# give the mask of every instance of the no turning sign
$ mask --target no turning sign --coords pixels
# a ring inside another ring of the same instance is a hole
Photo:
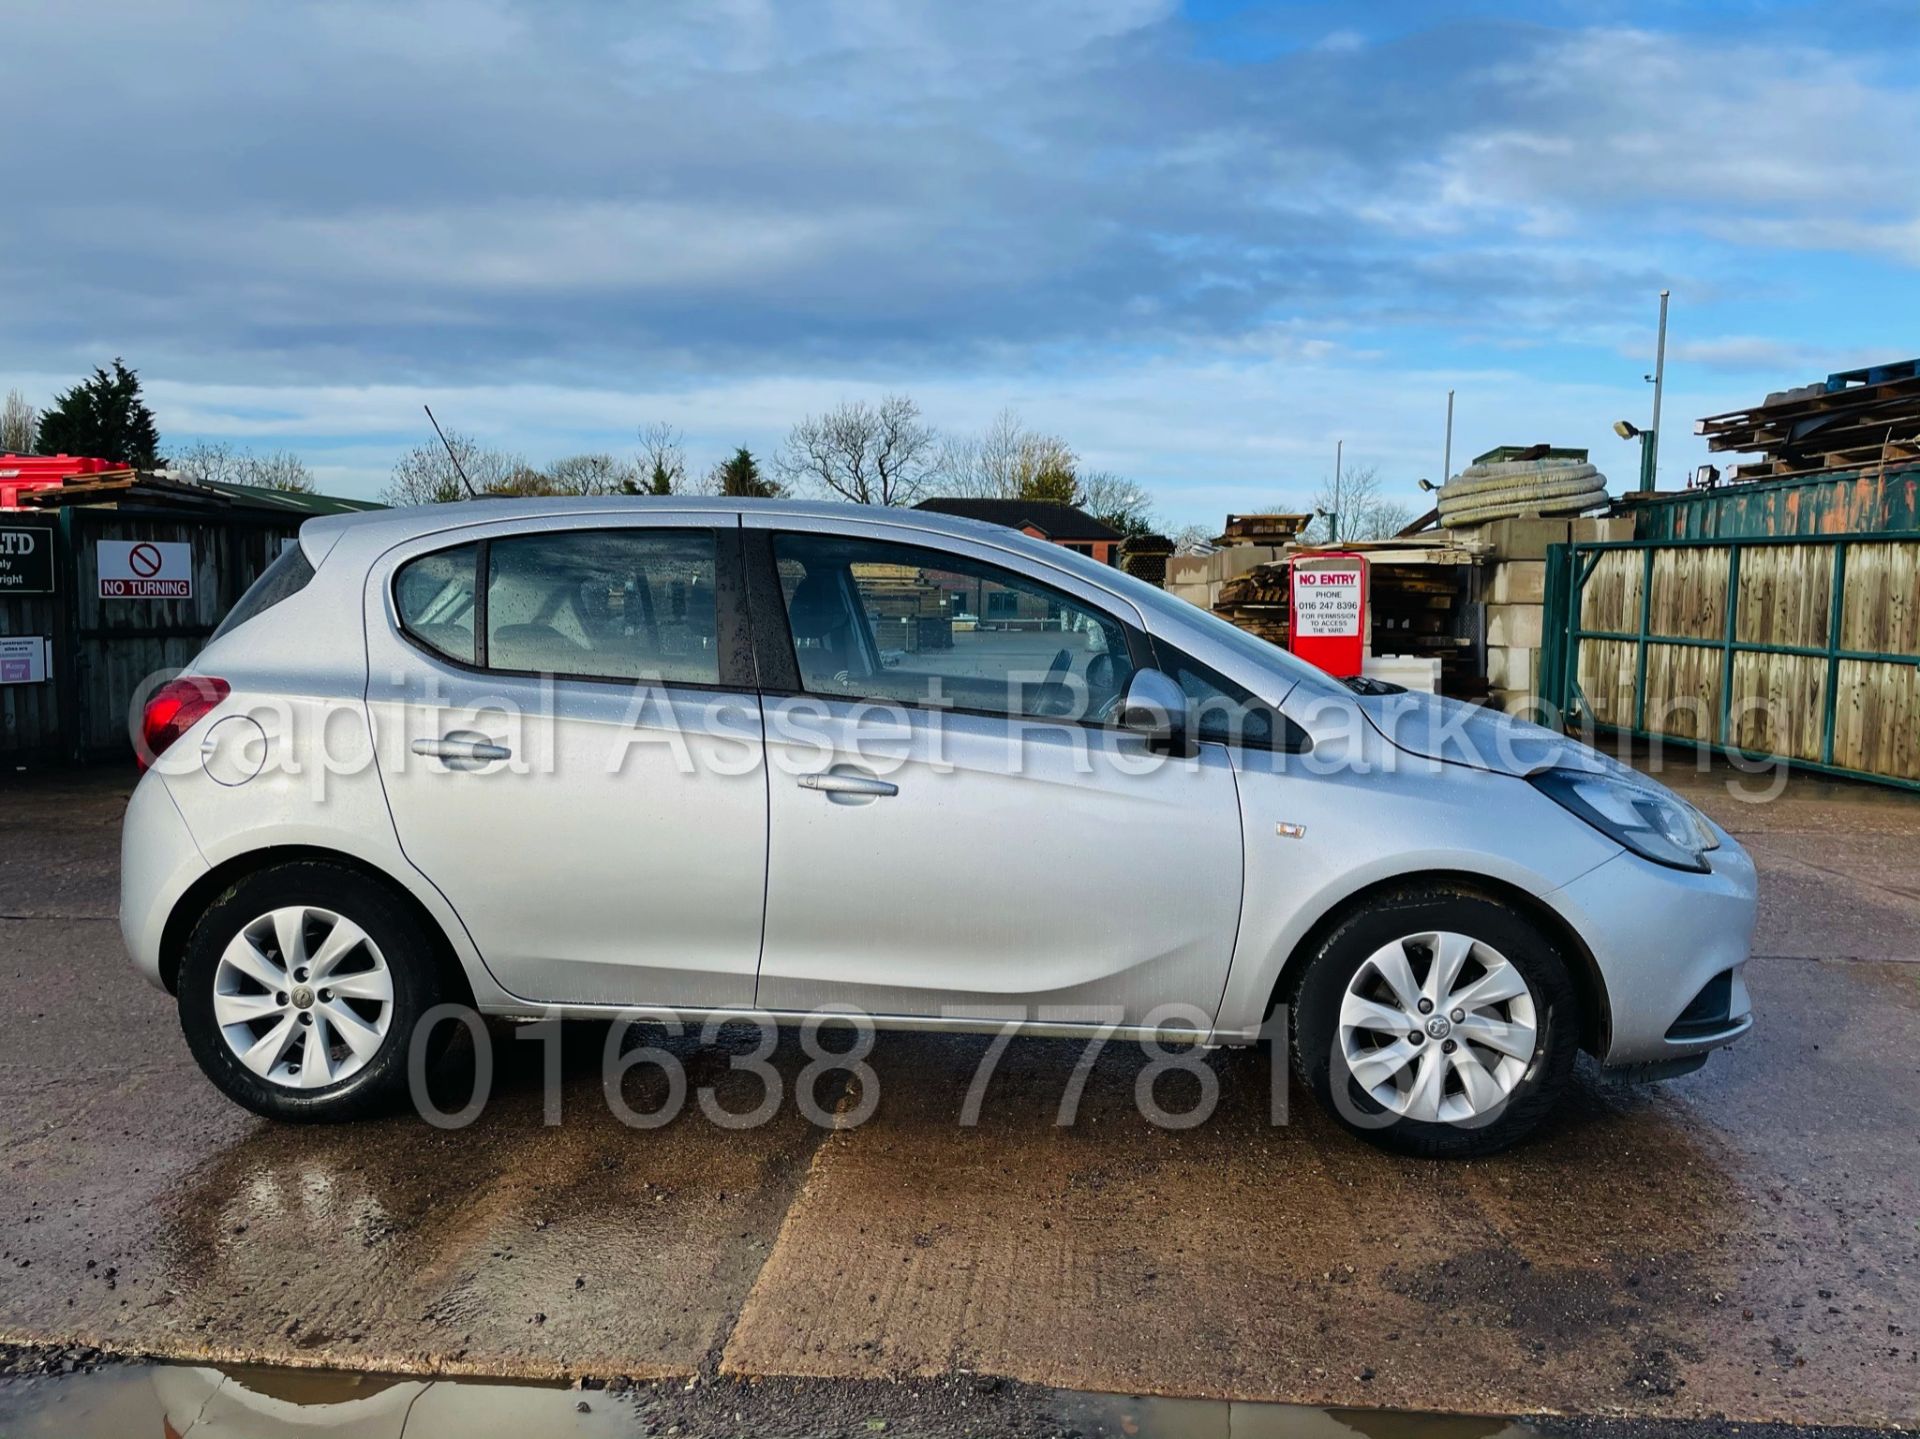
[[[98,541],[97,564],[101,599],[180,599],[192,597],[192,546],[185,542],[127,541]]]

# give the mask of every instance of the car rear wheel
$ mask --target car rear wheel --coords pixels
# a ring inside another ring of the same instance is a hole
[[[188,941],[178,983],[180,1016],[189,1046],[202,1069],[228,1096],[257,1113],[276,1119],[339,1121],[391,1108],[406,1096],[408,1047],[416,1022],[440,997],[439,968],[431,936],[407,906],[385,886],[347,868],[319,862],[297,862],[254,872],[223,893],[199,920]]]
[[[1566,1085],[1578,1043],[1577,1000],[1565,960],[1551,939],[1530,918],[1490,898],[1435,884],[1378,896],[1337,924],[1311,959],[1291,1013],[1294,1064],[1316,1096],[1349,1130],[1385,1148],[1430,1157],[1467,1157],[1497,1152],[1524,1136],[1551,1110]]]

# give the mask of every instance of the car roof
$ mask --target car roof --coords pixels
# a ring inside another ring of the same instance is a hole
[[[605,514],[610,517],[637,518],[650,515],[771,513],[803,519],[881,521],[927,532],[977,540],[985,538],[1004,547],[1044,556],[1055,547],[1000,524],[913,508],[858,505],[850,502],[739,499],[728,496],[597,496],[481,499],[317,517],[300,528],[301,543],[315,564],[347,536],[380,550],[405,540],[482,523]]]

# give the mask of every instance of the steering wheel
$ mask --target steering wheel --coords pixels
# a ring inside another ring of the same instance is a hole
[[[1090,697],[1088,719],[1097,724],[1106,724],[1112,720],[1120,707],[1123,696],[1121,666],[1113,654],[1101,651],[1090,658],[1087,669],[1087,684]]]

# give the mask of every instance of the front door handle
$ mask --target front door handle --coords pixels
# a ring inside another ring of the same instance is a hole
[[[511,751],[507,746],[494,743],[483,734],[471,731],[453,731],[437,739],[425,738],[413,740],[411,747],[413,754],[442,759],[449,769],[468,771],[480,769],[489,763],[510,759]]]
[[[836,795],[843,795],[868,799],[898,795],[898,785],[842,766],[825,771],[801,776],[798,781],[801,787]]]

